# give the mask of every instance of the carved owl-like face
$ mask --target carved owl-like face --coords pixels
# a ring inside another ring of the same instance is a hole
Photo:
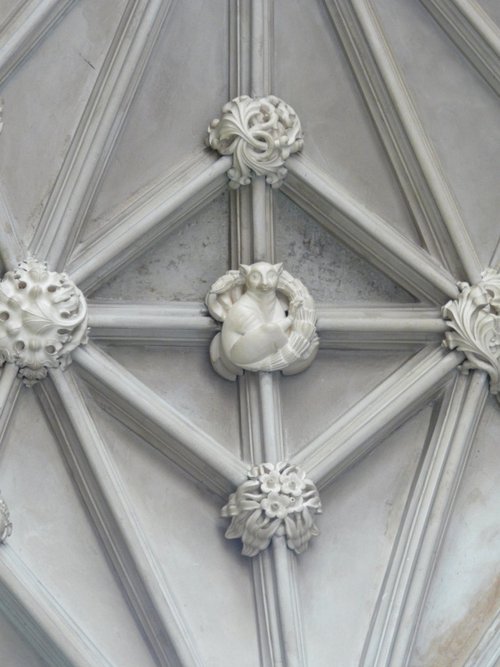
[[[249,292],[259,293],[275,291],[277,287],[278,281],[283,268],[282,263],[273,265],[266,262],[258,262],[251,265],[240,265],[240,273],[244,276],[246,285]]]

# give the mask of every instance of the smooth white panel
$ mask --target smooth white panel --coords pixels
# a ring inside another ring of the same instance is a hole
[[[413,302],[414,300],[408,292],[394,283],[381,272],[334,238],[331,234],[279,191],[276,196],[276,224],[275,229],[276,259],[284,262],[285,268],[296,277],[302,280],[317,301],[342,303],[349,302]]]
[[[135,260],[115,277],[106,283],[92,295],[94,301],[105,300],[138,302],[193,301],[203,301],[212,283],[229,268],[229,246],[228,197],[224,192],[212,202],[200,213],[194,216],[180,227],[170,233],[149,251]]]
[[[426,132],[433,143],[444,170],[444,174],[462,210],[465,222],[481,260],[486,267],[499,240],[498,211],[500,207],[500,191],[498,187],[498,146],[500,142],[500,119],[497,96],[463,56],[420,3],[413,0],[377,0],[376,9],[397,63],[409,88]]]
[[[0,177],[6,198],[17,220],[20,233],[28,242],[36,225],[83,111],[121,15],[124,0],[115,0],[111,3],[104,3],[99,0],[83,0],[77,2],[7,82],[1,92],[4,104],[4,126],[0,139]]]
[[[500,470],[498,464],[498,448],[500,428],[500,413],[498,404],[491,396],[487,402],[460,488],[457,495],[456,503],[444,541],[443,548],[432,582],[417,641],[412,667],[427,667],[434,664],[440,667],[455,667],[463,663],[493,619],[500,604],[500,530],[498,522],[498,509],[500,505]]]
[[[274,92],[294,107],[301,119],[305,135],[304,154],[313,159],[318,166],[329,173],[363,204],[369,207],[418,244],[419,239],[390,164],[363,102],[335,31],[321,0],[278,0],[275,5],[275,49]]]
[[[144,78],[130,109],[130,113],[117,147],[112,157],[94,208],[89,217],[98,219],[102,212],[127,199],[144,185],[164,174],[191,155],[203,150],[209,122],[217,116],[228,97],[227,34],[227,2],[223,0],[192,0],[180,1],[175,2],[168,15]]]
[[[324,510],[318,522],[322,535],[314,539],[310,549],[301,556],[298,565],[300,590],[307,650],[310,665],[316,667],[358,667],[363,643],[377,596],[385,571],[412,480],[428,429],[431,408],[427,407],[393,434],[369,456],[321,493]]]
[[[59,449],[31,390],[23,389],[0,458],[0,487],[9,506],[14,527],[9,543],[45,586],[99,649],[120,667],[153,667],[154,663],[114,578],[63,460]]]

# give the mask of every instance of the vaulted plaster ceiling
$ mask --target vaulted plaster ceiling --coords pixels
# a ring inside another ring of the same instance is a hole
[[[493,667],[500,658],[498,607],[499,408],[483,371],[458,372],[465,355],[443,348],[442,305],[458,296],[457,280],[478,283],[481,271],[500,262],[498,224],[499,52],[498,9],[488,0],[308,0],[185,0],[29,0],[0,3],[0,78],[4,125],[0,138],[1,260],[6,271],[31,254],[70,275],[88,299],[91,342],[75,351],[68,371],[54,370],[34,388],[23,387],[13,365],[5,364],[0,379],[0,486],[15,528],[0,550],[0,663],[9,667],[285,666],[290,667]],[[317,302],[321,348],[313,367],[296,377],[248,373],[233,384],[215,375],[208,361],[208,346],[217,329],[202,304],[208,288],[224,271],[258,256],[278,261],[306,284]],[[220,508],[253,463],[283,458],[302,465],[318,485],[322,498],[321,535],[297,558],[277,537],[269,550],[252,560],[241,557],[239,544],[225,540]],[[289,173],[280,191],[273,192],[260,180],[238,191],[228,191],[226,173],[231,161],[204,148],[206,126],[234,96],[277,94],[297,110],[305,132],[304,150],[287,162]]]

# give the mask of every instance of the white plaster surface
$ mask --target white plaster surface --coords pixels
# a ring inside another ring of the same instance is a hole
[[[287,452],[291,454],[301,449],[322,433],[339,417],[387,377],[410,357],[410,353],[392,352],[366,352],[335,350],[320,350],[315,363],[303,376],[289,376],[280,378],[282,412]],[[303,400],[303,396],[314,397],[313,400]]]
[[[183,416],[192,421],[235,454],[239,456],[240,446],[238,399],[236,386],[224,380],[215,374],[210,364],[206,349],[174,347],[165,348],[159,347],[142,348],[121,346],[109,346],[107,352],[149,387],[153,389]]]
[[[500,192],[498,186],[498,146],[500,142],[500,117],[496,95],[474,68],[470,65],[418,1],[410,0],[378,0],[376,9],[391,48],[415,103],[418,114],[442,164],[445,176],[459,205],[467,227],[483,265],[488,266],[498,240],[498,212],[500,206]]]
[[[227,3],[219,1],[209,3],[201,0],[173,3],[151,58],[151,62],[133,103],[118,145],[113,154],[104,180],[91,214],[91,218],[98,218],[101,212],[126,199],[141,187],[170,170],[192,153],[198,153],[203,144],[209,122],[219,114],[221,107],[228,99],[227,32]]]
[[[58,447],[32,391],[22,388],[22,402],[15,411],[11,425],[0,452],[0,486],[11,507],[11,518],[16,527],[9,542],[10,546],[83,630],[100,650],[118,665],[153,667],[154,663],[144,643],[93,530]]]
[[[344,667],[358,667],[364,639],[397,531],[398,525],[424,443],[431,413],[430,407],[426,407],[380,445],[370,455],[321,494],[324,513],[317,521],[322,535],[312,543],[310,549],[301,556],[299,582],[308,655],[311,665],[338,665]]]
[[[380,271],[361,258],[337,240],[288,198],[279,192],[276,196],[276,227],[275,232],[276,258],[286,262],[286,269],[304,282],[317,302],[394,302],[401,303],[414,301],[411,295],[388,278]]]
[[[0,178],[4,195],[16,219],[20,235],[29,242],[76,128],[121,15],[124,0],[115,0],[111,3],[104,3],[99,0],[84,0],[75,4],[52,31],[50,37],[40,41],[35,54],[31,54],[21,66],[18,72],[8,80],[2,90],[4,102],[4,128],[0,137]]]
[[[330,19],[320,0],[275,2],[275,92],[295,108],[301,119],[305,135],[304,155],[312,159],[364,205],[380,215],[415,242],[419,243],[418,235],[387,157],[359,93],[337,37],[331,26]]]
[[[5,667],[50,667],[47,663],[41,660],[30,646],[22,635],[18,633],[12,624],[0,613],[0,662]]]
[[[137,302],[142,303],[186,300],[203,302],[210,285],[229,267],[228,239],[229,235],[228,208],[228,195],[224,192],[211,202],[201,213],[194,216],[180,227],[170,232],[151,249],[149,253],[138,258],[95,292],[92,296],[93,300],[107,300]]]
[[[436,664],[442,667],[454,667],[463,663],[493,619],[500,604],[500,529],[498,523],[498,508],[500,504],[500,472],[498,466],[498,435],[500,431],[500,416],[498,405],[493,397],[489,397],[457,498],[455,507],[444,542],[443,550],[434,575],[416,646],[414,661],[415,667],[425,667]]]
[[[238,545],[227,543],[223,536],[226,521],[219,518],[220,500],[208,497],[206,493],[198,489],[162,455],[113,419],[103,414],[96,405],[92,412],[106,437],[110,452],[123,478],[142,526],[159,561],[183,615],[188,619],[195,643],[207,667],[254,667],[259,664],[258,647],[256,634],[250,560],[240,558]]]

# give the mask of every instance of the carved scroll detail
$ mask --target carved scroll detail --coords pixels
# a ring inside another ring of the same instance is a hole
[[[0,361],[15,363],[19,368],[19,375],[23,377],[25,385],[30,386],[47,376],[48,368],[65,367],[70,363],[70,352],[83,343],[87,342],[87,305],[82,293],[66,274],[49,271],[44,263],[31,258],[19,264],[17,269],[6,273],[0,283]]]
[[[465,282],[459,283],[460,294],[456,300],[449,301],[442,309],[443,315],[448,325],[454,331],[446,332],[444,344],[451,349],[457,349],[465,353],[467,360],[463,363],[461,369],[467,372],[471,369],[480,369],[486,371],[490,377],[490,391],[500,401],[500,274],[498,269],[488,268],[481,275],[481,279],[475,286]]]
[[[237,97],[223,106],[221,118],[212,120],[209,128],[208,145],[223,155],[233,155],[233,165],[228,174],[230,187],[236,189],[251,182],[252,174],[266,177],[266,182],[276,189],[281,185],[287,173],[285,161],[291,154],[301,150],[303,143],[303,134],[298,116],[290,106],[277,97],[272,95],[261,98],[251,98],[247,96]]]
[[[265,463],[255,466],[248,472],[248,479],[239,486],[235,493],[231,494],[228,502],[221,510],[221,516],[231,518],[231,523],[225,534],[228,539],[241,538],[243,543],[243,555],[254,556],[268,547],[274,534],[285,535],[288,547],[298,554],[306,550],[311,538],[318,535],[319,531],[313,520],[313,515],[322,511],[320,498],[316,487],[300,467],[284,462],[280,462],[276,464]]]

